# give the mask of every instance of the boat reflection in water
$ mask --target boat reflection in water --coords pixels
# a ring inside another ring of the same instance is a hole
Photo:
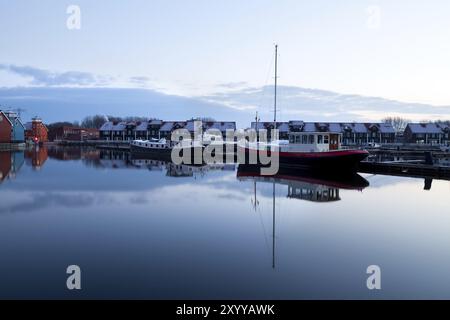
[[[288,192],[287,197],[289,198],[305,200],[317,202],[331,202],[340,200],[339,189],[355,190],[361,190],[369,186],[369,182],[359,175],[355,173],[351,173],[340,175],[334,175],[313,173],[308,171],[294,170],[284,168],[280,168],[277,174],[272,176],[261,175],[258,166],[239,165],[237,175],[239,180],[244,181],[248,180],[257,182],[272,183],[279,185],[284,185],[288,187]]]

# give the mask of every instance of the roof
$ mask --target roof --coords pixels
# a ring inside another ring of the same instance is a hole
[[[267,127],[272,128],[273,124],[273,122],[258,122],[258,128],[256,128],[256,122],[252,122],[251,124],[251,128],[257,130],[265,129],[269,128]],[[285,122],[277,122],[277,129],[281,132],[289,132],[289,123]]]
[[[160,131],[172,131],[175,126],[178,125],[180,129],[181,128],[184,128],[186,125],[186,121],[165,121],[162,126],[161,125]]]
[[[147,121],[143,121],[145,122],[142,122],[136,126],[135,130],[138,131],[147,131],[148,126],[148,122]]]
[[[385,133],[396,133],[395,129],[394,128],[391,124],[387,123],[381,123],[379,124],[380,132]]]
[[[126,122],[121,122],[115,123],[111,121],[107,121],[109,122],[105,122],[99,130],[102,131],[121,131],[125,130],[126,126]]]
[[[439,124],[433,123],[410,123],[406,126],[409,127],[412,133],[442,133],[443,129]]]
[[[395,131],[391,124],[385,123],[349,123],[327,122],[305,122],[298,120],[293,121],[285,122],[277,122],[278,128],[280,132],[289,132],[290,128],[294,127],[298,130],[302,129],[302,132],[322,132],[320,131],[339,133],[344,131],[347,126],[352,132],[359,133],[367,133],[370,127],[374,126],[379,129],[380,132],[385,133],[395,133]],[[258,122],[258,126],[257,130],[266,129],[274,123],[272,122]],[[251,128],[255,129],[257,124],[253,121],[251,124]]]
[[[0,114],[9,122],[11,126],[13,125],[11,121],[7,115],[5,114],[6,113],[0,110]]]

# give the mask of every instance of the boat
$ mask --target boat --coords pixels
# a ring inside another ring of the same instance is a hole
[[[307,168],[333,172],[344,170],[356,171],[358,164],[369,156],[369,151],[362,149],[343,148],[342,144],[342,134],[339,132],[330,132],[324,127],[320,127],[314,132],[304,130],[304,126],[300,124],[295,130],[291,130],[289,134],[289,140],[273,140],[269,142],[247,142],[239,146],[241,152],[244,152],[246,157],[245,163],[250,164],[251,154],[253,153],[253,159],[256,159],[257,163],[262,165],[261,156],[275,157],[278,156],[280,166],[295,168]],[[276,117],[277,113],[277,67],[278,45],[275,45],[275,68],[274,113],[273,128],[277,128],[277,121]],[[258,131],[258,118],[256,115],[256,128]]]
[[[158,159],[168,161],[172,161],[172,150],[175,148],[179,148],[179,153],[182,158],[184,152],[189,151],[191,155],[189,164],[201,164],[203,162],[197,163],[195,158],[197,154],[201,154],[203,151],[203,145],[199,142],[195,140],[187,140],[176,142],[162,138],[163,139],[139,140],[141,139],[133,140],[130,144],[130,151],[133,158],[137,158],[141,159],[145,158],[152,159]]]

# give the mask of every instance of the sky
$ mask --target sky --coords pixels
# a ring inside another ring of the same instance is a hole
[[[9,89],[28,88],[44,89],[75,88],[97,88],[144,89],[162,94],[224,104],[233,110],[253,112],[259,108],[268,119],[272,92],[268,86],[273,82],[274,43],[279,44],[279,85],[288,88],[311,89],[327,93],[323,96],[314,96],[308,101],[327,100],[330,92],[342,95],[356,95],[362,99],[361,106],[374,97],[403,103],[405,109],[397,108],[391,112],[416,120],[442,118],[450,118],[450,60],[450,2],[445,0],[376,0],[316,1],[290,0],[194,0],[186,1],[164,0],[98,0],[94,1],[80,0],[0,0],[0,105],[27,108],[28,101],[18,94],[12,99]],[[391,110],[388,103],[384,108],[358,108],[359,113],[346,113],[347,120],[377,120]],[[299,101],[297,108],[291,99],[285,108],[286,117],[294,111],[297,118],[316,119],[325,113],[319,108],[314,116],[300,111],[307,106]],[[73,4],[80,9],[80,29],[69,29],[67,24],[74,14],[66,11]],[[63,117],[74,118],[67,107],[56,111]],[[407,108],[417,104],[436,107],[432,109]],[[328,112],[326,117],[333,119],[333,115],[346,109],[342,103],[340,111]],[[39,106],[28,113],[39,113]],[[163,110],[155,110],[157,114],[164,116]],[[51,100],[52,90],[45,90]],[[283,96],[279,107],[283,111]],[[55,114],[44,114],[57,119]]]

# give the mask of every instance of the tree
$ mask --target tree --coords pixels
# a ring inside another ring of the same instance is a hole
[[[59,128],[64,126],[73,127],[73,126],[77,127],[77,125],[76,124],[71,122],[64,121],[62,122],[57,122],[51,123],[47,125],[46,125],[48,129]]]
[[[382,120],[385,123],[391,124],[394,129],[397,133],[403,132],[410,121],[410,120],[404,118],[398,117],[387,117]]]
[[[84,118],[81,124],[82,127],[87,128],[94,128],[99,129],[107,120],[107,118],[105,116],[101,115],[96,115],[92,116],[88,116]]]

